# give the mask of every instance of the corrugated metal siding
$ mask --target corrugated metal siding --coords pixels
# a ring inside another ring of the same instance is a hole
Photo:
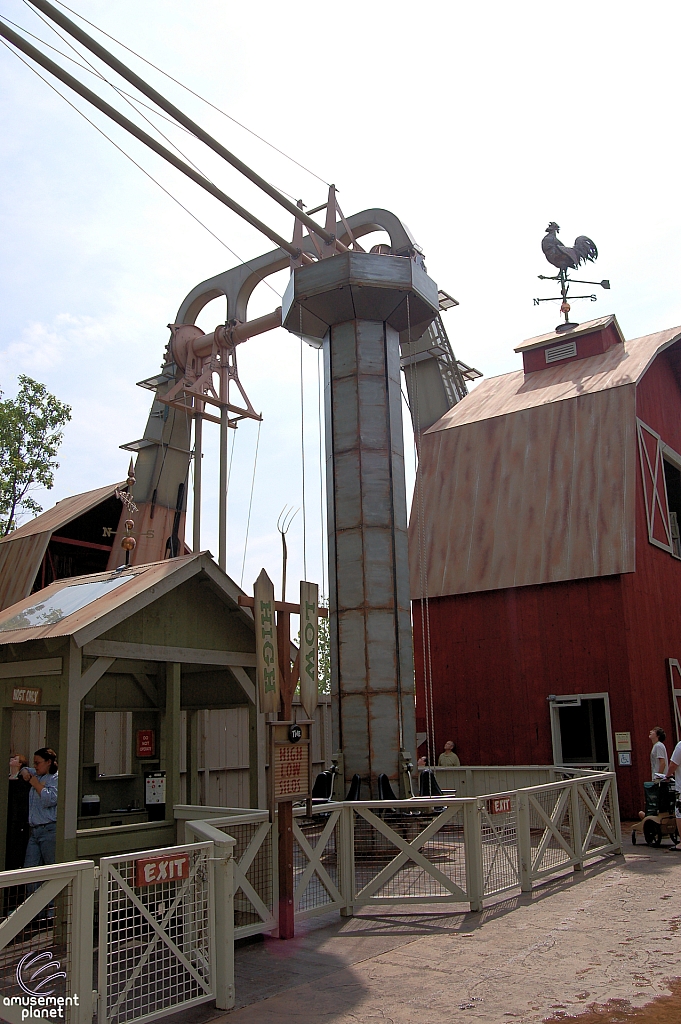
[[[414,495],[410,525],[410,560],[412,597],[421,597],[422,566],[426,568],[428,597],[475,592],[633,571],[635,567],[635,474],[636,470],[635,389],[627,386],[424,435],[418,485]],[[419,514],[423,523],[424,545],[418,543]],[[421,510],[418,506],[420,492],[424,496]]]
[[[47,532],[18,537],[14,533],[0,544],[0,611],[26,598],[30,593],[52,533]]]

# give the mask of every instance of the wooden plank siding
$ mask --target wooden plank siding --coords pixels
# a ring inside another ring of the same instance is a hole
[[[466,593],[633,571],[635,564],[635,468],[637,459],[634,385],[629,385],[424,435],[418,485],[415,491],[410,527],[410,562],[412,597],[421,597],[423,586],[428,597]],[[418,517],[422,521],[423,543],[419,542]]]
[[[636,383],[531,410],[532,428],[525,430],[521,412],[425,436],[423,461],[426,501],[432,501],[439,485],[438,507],[448,529],[436,529],[432,518],[426,518],[428,563],[431,659],[436,751],[453,738],[463,764],[547,764],[552,758],[549,694],[609,693],[612,730],[632,733],[632,767],[616,766],[622,816],[635,819],[643,804],[643,783],[650,775],[648,730],[659,724],[666,730],[668,752],[676,742],[666,658],[681,659],[681,560],[649,542],[643,482],[635,435],[637,417],[660,435],[662,441],[681,456],[681,355],[676,344],[657,354]],[[417,730],[425,731],[424,661],[419,600],[414,602],[414,644],[417,690]],[[488,528],[484,525],[480,492],[493,486],[499,490],[487,499]],[[412,545],[413,588],[418,580],[418,550]],[[471,552],[465,544],[481,543],[492,555]],[[505,542],[511,555],[494,550]],[[485,591],[482,579],[497,585]],[[458,543],[458,566],[451,568]],[[467,495],[476,498],[461,509]]]

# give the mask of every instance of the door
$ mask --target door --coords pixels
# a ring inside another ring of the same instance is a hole
[[[612,770],[614,763],[608,694],[577,694],[550,697],[552,737],[553,741],[554,761],[557,765],[574,766]]]

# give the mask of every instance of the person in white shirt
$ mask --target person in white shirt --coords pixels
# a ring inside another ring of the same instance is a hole
[[[666,775],[667,778],[675,777],[676,797],[675,795],[676,805],[675,811],[676,817],[677,831],[677,835],[681,836],[681,742],[678,742],[673,751]],[[678,852],[681,848],[677,843],[669,848]]]
[[[658,726],[650,730],[649,737],[652,744],[653,744],[650,757],[651,763],[651,779],[653,782],[658,781],[656,776],[661,775],[666,775],[668,766],[668,759],[667,752],[664,742],[666,738],[665,730]]]

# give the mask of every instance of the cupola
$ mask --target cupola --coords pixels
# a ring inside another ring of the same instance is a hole
[[[616,344],[624,345],[624,339],[614,314],[612,314],[601,318],[578,325],[570,326],[553,332],[526,340],[513,350],[522,353],[525,374],[603,353]]]

